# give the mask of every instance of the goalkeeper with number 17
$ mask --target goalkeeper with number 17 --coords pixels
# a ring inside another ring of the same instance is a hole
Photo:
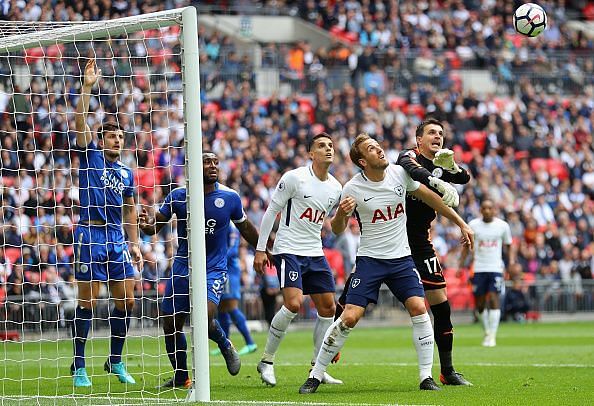
[[[119,160],[124,143],[123,129],[116,122],[104,122],[97,132],[98,142],[94,142],[87,120],[91,90],[102,74],[94,59],[90,59],[85,66],[84,78],[75,116],[76,132],[76,145],[79,158],[80,218],[74,233],[75,273],[78,290],[78,302],[73,325],[74,361],[71,367],[74,387],[88,387],[92,385],[85,367],[85,345],[92,322],[92,314],[102,283],[107,282],[115,306],[109,316],[111,331],[110,354],[104,365],[105,371],[115,374],[121,383],[134,384],[135,380],[127,371],[121,359],[122,351],[135,301],[134,290],[135,285],[133,261],[142,269],[142,258],[138,244],[137,215],[134,198],[133,172]],[[130,245],[126,242],[123,227],[126,232]]]

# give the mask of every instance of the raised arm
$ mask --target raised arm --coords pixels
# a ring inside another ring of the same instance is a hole
[[[75,116],[76,136],[76,142],[79,147],[86,148],[92,140],[92,136],[91,131],[87,123],[87,117],[89,110],[89,105],[92,88],[99,78],[101,74],[101,70],[97,69],[95,59],[90,59],[87,63],[85,67],[84,77],[80,96],[77,104]]]
[[[424,185],[422,183],[417,190],[409,193],[421,200],[434,209],[438,213],[453,221],[460,229],[462,233],[462,240],[464,244],[469,246],[471,250],[473,249],[474,239],[474,232],[454,210],[444,204],[444,203],[439,196]]]
[[[134,197],[124,197],[123,212],[123,226],[126,232],[128,239],[130,252],[134,261],[138,266],[138,270],[142,269],[143,262],[138,241],[138,233],[137,212]]]

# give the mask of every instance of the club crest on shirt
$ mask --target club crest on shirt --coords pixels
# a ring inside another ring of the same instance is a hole
[[[439,178],[441,178],[443,174],[443,169],[439,167],[436,167],[432,172],[432,176]]]
[[[293,282],[297,280],[298,276],[298,272],[296,271],[290,271],[288,275],[290,280],[293,281]]]
[[[351,286],[352,288],[356,288],[360,283],[361,282],[360,278],[354,278],[353,280],[352,278]]]
[[[81,273],[87,273],[88,271],[88,266],[86,264],[82,264],[79,269]]]
[[[283,191],[285,188],[285,183],[286,182],[282,181],[278,184],[278,189],[279,191]]]
[[[218,199],[215,199],[214,204],[217,208],[220,208],[224,207],[225,203],[224,199],[220,198],[216,198]]]
[[[331,197],[329,197],[328,200],[328,204],[329,206],[333,206],[335,202],[335,198]]]
[[[395,192],[398,197],[402,197],[404,194],[404,188],[400,185],[399,185],[394,188],[394,190]]]

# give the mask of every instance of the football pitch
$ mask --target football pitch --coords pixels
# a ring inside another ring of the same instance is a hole
[[[456,369],[474,383],[474,387],[444,387],[438,392],[419,392],[416,354],[412,345],[410,327],[380,328],[359,327],[351,333],[338,364],[329,368],[330,374],[345,381],[344,385],[321,385],[314,395],[300,395],[297,390],[307,377],[312,350],[311,329],[290,331],[280,347],[275,364],[277,386],[273,388],[263,386],[256,368],[266,337],[262,332],[254,336],[259,347],[258,352],[244,356],[240,374],[234,377],[229,376],[221,356],[211,357],[211,399],[220,404],[358,404],[523,405],[592,405],[594,393],[594,325],[590,322],[571,323],[501,324],[496,348],[481,347],[482,333],[479,324],[456,327],[454,358]],[[68,372],[72,351],[70,341],[31,343],[2,342],[0,352],[4,365],[0,366],[0,405],[135,404],[171,403],[185,399],[185,390],[158,392],[154,386],[172,375],[162,341],[156,338],[130,338],[125,350],[128,369],[138,382],[127,389],[113,376],[107,376],[102,369],[108,347],[108,339],[94,339],[87,344],[87,356],[93,356],[87,364],[93,383],[93,388],[74,390]],[[436,350],[433,372],[436,380],[439,376],[439,363]],[[240,335],[234,331],[232,336],[238,348],[243,345]],[[38,400],[17,398],[37,394],[42,395]]]

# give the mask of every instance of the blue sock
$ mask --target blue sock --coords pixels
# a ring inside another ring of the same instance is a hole
[[[225,312],[219,312],[218,317],[218,321],[223,331],[228,338],[229,336],[231,321],[231,317],[229,313]]]
[[[214,327],[209,328],[208,337],[218,345],[221,350],[229,348],[231,346],[231,342],[227,338],[225,334],[217,320],[216,319],[213,321]]]
[[[246,319],[243,313],[237,308],[236,308],[231,311],[230,315],[235,325],[238,329],[244,338],[247,345],[253,345],[254,343],[248,328],[247,325]]]
[[[188,378],[187,355],[187,343],[186,338],[184,332],[178,332],[176,335],[176,348],[175,357],[177,365],[174,378],[176,382],[185,382]]]
[[[109,319],[111,330],[111,338],[110,355],[109,360],[110,364],[115,364],[121,362],[121,356],[129,324],[130,317],[128,313],[114,308]]]
[[[182,331],[175,334],[167,334],[165,337],[165,344],[169,359],[174,371],[174,378],[175,382],[184,382],[188,378],[187,357],[187,343],[185,335]]]
[[[75,310],[75,315],[73,324],[73,328],[74,358],[74,365],[75,369],[81,368],[85,368],[85,348],[86,342],[92,321],[92,310],[77,306]]]

